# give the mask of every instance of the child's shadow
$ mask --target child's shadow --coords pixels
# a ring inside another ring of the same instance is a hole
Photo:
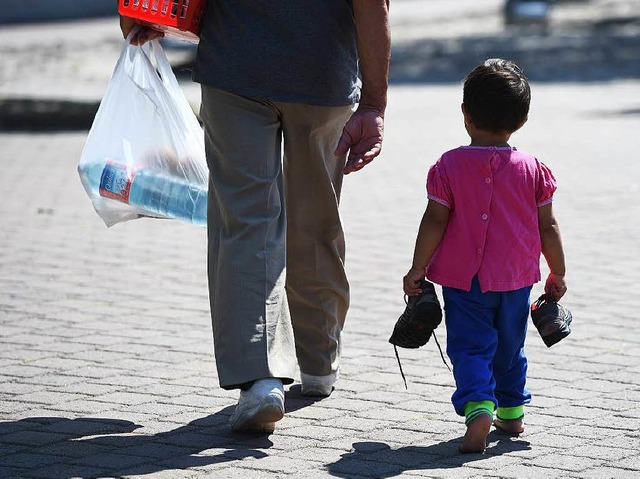
[[[340,459],[334,463],[327,466],[329,473],[334,476],[346,478],[363,475],[377,479],[387,478],[399,475],[406,471],[415,470],[450,469],[462,466],[467,463],[510,452],[530,449],[530,444],[520,439],[493,431],[488,438],[488,447],[485,454],[462,454],[457,450],[461,444],[461,439],[455,439],[428,446],[407,446],[392,450],[388,444],[377,442],[361,442],[353,444],[354,451],[342,455]]]

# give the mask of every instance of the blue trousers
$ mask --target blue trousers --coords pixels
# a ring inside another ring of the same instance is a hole
[[[527,364],[524,348],[529,311],[531,286],[508,292],[490,292],[482,293],[476,276],[469,292],[455,288],[443,287],[447,336],[447,353],[452,363],[456,386],[452,401],[457,414],[464,416],[464,406],[470,401],[491,401],[498,407],[515,407],[529,403],[531,395],[525,387]]]

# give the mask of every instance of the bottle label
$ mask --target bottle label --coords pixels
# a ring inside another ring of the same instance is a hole
[[[134,174],[128,170],[125,166],[119,165],[109,161],[106,165],[103,171],[100,182],[99,192],[101,196],[117,200],[128,204],[131,185]]]

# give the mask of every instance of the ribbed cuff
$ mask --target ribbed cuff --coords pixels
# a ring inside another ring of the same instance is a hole
[[[504,421],[509,420],[513,420],[522,419],[524,416],[524,405],[512,407],[498,407],[496,411],[496,415],[498,419]]]
[[[493,412],[495,408],[495,404],[491,401],[471,401],[466,403],[464,408],[465,418],[465,425],[467,425],[479,416],[484,414],[490,416],[493,420]]]

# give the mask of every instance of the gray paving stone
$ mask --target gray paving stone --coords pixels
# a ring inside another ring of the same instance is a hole
[[[627,434],[619,434],[614,436],[604,437],[598,438],[597,445],[609,448],[616,449],[620,448],[630,450],[638,450],[640,447],[640,437],[634,437]]]
[[[285,477],[289,479],[311,479],[332,478],[337,477],[325,470],[316,468],[289,474]],[[238,469],[234,468],[230,468],[219,472],[221,478],[230,479],[228,478],[238,477]],[[363,479],[364,476],[350,475],[354,479]],[[250,474],[249,478],[263,479],[264,475],[260,476],[251,476]]]
[[[49,479],[53,477],[60,478],[66,477],[73,478],[110,477],[108,470],[100,468],[95,468],[83,466],[75,465],[57,464],[59,465],[51,465],[36,469],[30,470],[25,477],[29,477],[45,479]]]
[[[91,455],[78,459],[77,462],[82,465],[94,467],[102,469],[113,470],[120,470],[124,467],[129,467],[146,463],[153,462],[149,457],[129,456],[119,454],[105,453],[101,453],[99,454]]]
[[[611,467],[604,466],[600,467],[593,468],[581,472],[581,477],[588,479],[600,479],[604,478],[617,479],[633,479],[637,478],[638,472],[633,470],[623,469],[616,467]]]
[[[114,392],[95,397],[94,400],[100,402],[124,405],[139,405],[145,403],[154,402],[159,400],[159,398],[150,395],[131,392]]]
[[[517,464],[501,468],[499,472],[501,477],[519,479],[549,479],[563,477],[567,477],[566,472],[560,471],[555,471],[548,468],[537,467],[525,464]]]
[[[33,454],[43,457],[47,457],[54,456],[59,458],[58,463],[63,463],[68,464],[73,462],[73,458],[81,458],[96,455],[110,453],[114,448],[93,443],[72,441],[68,440],[55,443],[32,450]],[[13,458],[10,460],[13,462]]]
[[[64,434],[57,434],[40,431],[26,430],[13,432],[0,436],[0,440],[3,444],[33,446],[40,446],[54,443],[65,440],[68,436]]]
[[[63,410],[70,412],[84,414],[94,414],[101,413],[107,411],[113,407],[113,405],[107,402],[99,401],[92,399],[91,400],[87,399],[88,400],[77,400],[68,402],[64,404]]]
[[[565,471],[581,472],[593,467],[602,466],[605,460],[573,456],[566,454],[555,453],[557,454],[551,454],[544,457],[535,458],[530,460],[530,463],[535,466],[548,468]]]
[[[340,417],[344,416],[344,412],[338,409],[328,409],[322,408],[321,404],[317,407],[306,407],[292,411],[287,413],[287,417],[291,417],[303,419],[308,419],[328,421],[334,418]]]
[[[81,394],[91,398],[102,395],[114,392],[122,389],[123,386],[107,385],[81,381],[77,383],[63,386],[63,390],[69,393]]]
[[[630,457],[631,453],[629,449],[616,449],[604,446],[600,444],[596,445],[590,444],[592,445],[588,445],[570,449],[567,452],[571,455],[582,457],[587,457],[595,459],[603,459],[613,463],[617,463],[623,465],[626,461],[625,459]]]
[[[80,394],[72,394],[47,390],[45,391],[41,391],[28,394],[14,396],[13,400],[20,402],[24,402],[51,405],[73,401],[81,400],[88,397],[88,396]]]
[[[319,425],[332,428],[338,428],[345,431],[368,431],[388,427],[392,425],[391,422],[343,415],[342,417],[337,417],[320,421]]]
[[[339,437],[348,434],[346,431],[330,427],[317,426],[305,424],[299,426],[286,428],[283,432],[288,435],[303,438],[312,437],[319,440],[328,441]]]
[[[626,457],[620,461],[620,464],[623,468],[638,471],[640,471],[640,459],[637,454],[633,454]]]
[[[364,477],[389,477],[397,475],[401,473],[403,468],[396,465],[389,465],[373,462],[355,459],[343,458],[342,460],[328,466],[328,470],[332,476],[345,477],[357,476]]]
[[[13,364],[3,368],[3,375],[10,377],[20,377],[18,378],[27,377],[31,377],[38,376],[42,374],[48,370],[45,368],[37,367],[29,365],[21,365]]]
[[[4,444],[0,444],[0,456],[4,456],[11,455],[22,452],[26,451],[26,448],[24,446],[14,445]]]

